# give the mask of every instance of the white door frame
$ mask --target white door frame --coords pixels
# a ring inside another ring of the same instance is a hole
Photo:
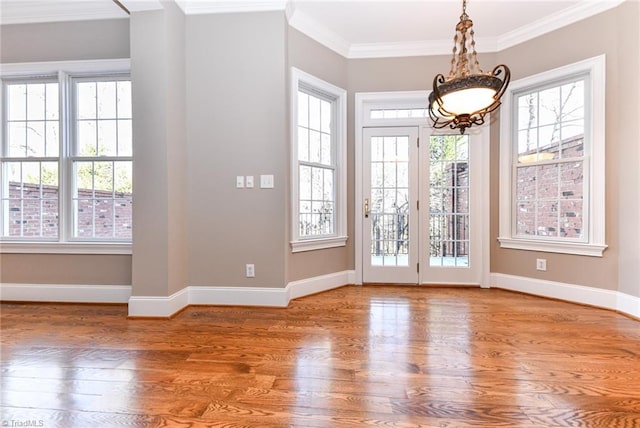
[[[355,93],[355,198],[354,202],[355,228],[354,234],[355,260],[355,283],[361,286],[363,282],[363,248],[362,241],[364,212],[362,203],[363,199],[362,167],[363,157],[363,128],[368,127],[405,126],[417,126],[422,128],[426,125],[430,127],[429,118],[377,119],[371,119],[370,110],[378,108],[426,108],[429,91],[419,91],[383,92]],[[483,147],[481,161],[479,166],[482,170],[481,186],[482,202],[481,209],[477,211],[480,216],[478,223],[482,229],[481,237],[482,241],[481,279],[480,286],[484,288],[490,287],[490,176],[489,172],[490,162],[490,118],[484,126],[474,129],[470,129],[466,132],[479,134],[481,143]]]

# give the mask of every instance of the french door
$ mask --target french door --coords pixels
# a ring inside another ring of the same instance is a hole
[[[419,250],[417,230],[418,226],[417,204],[418,198],[418,137],[419,129],[415,127],[395,127],[391,128],[365,128],[363,138],[363,193],[365,197],[363,203],[363,282],[400,283],[418,283]]]
[[[431,128],[414,126],[402,127],[363,127],[362,148],[362,259],[362,279],[366,283],[437,284],[481,284],[483,260],[482,247],[482,176],[480,166],[484,141],[480,134],[434,133]]]

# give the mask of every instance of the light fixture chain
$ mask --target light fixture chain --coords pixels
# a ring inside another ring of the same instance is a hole
[[[456,57],[458,42],[458,34],[457,31],[454,37],[454,44],[452,52],[451,66],[449,75],[449,79],[455,77],[456,73]]]
[[[472,74],[474,72],[483,74],[484,73],[480,66],[477,56],[476,45],[475,38],[474,37],[475,33],[473,29],[473,28],[470,29],[471,43],[471,53],[473,61],[473,68],[476,70],[472,70]]]

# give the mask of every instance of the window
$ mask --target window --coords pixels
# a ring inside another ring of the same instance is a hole
[[[73,237],[77,238],[106,240],[115,239],[132,240],[132,131],[131,108],[131,84],[127,77],[116,78],[111,77],[106,79],[85,78],[73,79],[75,107],[73,113],[74,121],[75,143],[73,147]]]
[[[346,153],[346,91],[296,69],[292,68],[292,198],[292,248],[293,252],[340,246],[344,246],[346,241],[346,171],[345,167]]]
[[[72,252],[129,253],[132,234],[132,145],[131,84],[121,60],[117,68],[125,70],[102,72],[87,69],[91,66],[84,62],[74,73],[74,63],[64,63],[71,71],[56,69],[56,63],[44,65],[18,65],[2,72],[2,113],[3,130],[0,148],[0,162],[2,182],[0,189],[0,228],[3,252]]]
[[[3,146],[2,167],[3,189],[2,194],[3,236],[33,239],[56,239],[59,234],[58,220],[59,216],[59,136],[60,132],[59,95],[59,83],[54,79],[20,80],[6,83],[3,92],[6,96]]]
[[[604,235],[604,56],[588,60],[512,83],[501,111],[502,119],[501,145],[500,240],[502,247],[594,256],[601,256],[605,248]]]

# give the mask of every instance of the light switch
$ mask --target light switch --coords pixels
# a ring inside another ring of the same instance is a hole
[[[260,178],[260,187],[264,189],[273,188],[274,188],[274,175],[261,175]]]
[[[246,176],[245,182],[245,186],[248,188],[253,188],[254,186],[254,176]]]
[[[236,188],[244,188],[245,186],[245,177],[243,176],[237,176],[236,179]]]

